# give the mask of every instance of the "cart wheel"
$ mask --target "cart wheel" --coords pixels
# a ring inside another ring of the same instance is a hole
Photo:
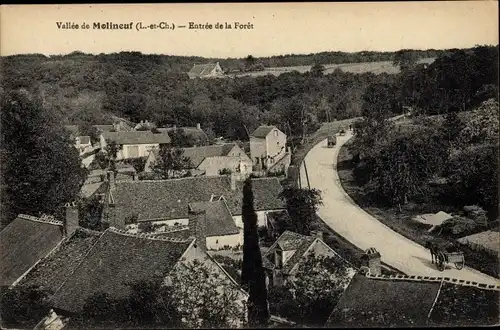
[[[439,253],[437,257],[437,266],[438,270],[443,271],[444,271],[445,267],[445,259],[443,254],[441,253]]]
[[[463,262],[459,262],[455,263],[455,265],[458,270],[461,270],[464,266],[464,262],[462,261]]]

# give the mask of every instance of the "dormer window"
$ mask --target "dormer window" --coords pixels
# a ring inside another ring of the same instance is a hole
[[[278,131],[276,130],[274,130],[274,136],[277,137],[278,135]]]

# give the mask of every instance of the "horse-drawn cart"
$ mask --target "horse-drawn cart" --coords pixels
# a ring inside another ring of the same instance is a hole
[[[454,263],[455,267],[459,270],[463,268],[465,264],[465,260],[463,252],[453,252],[439,251],[437,257],[437,266],[440,271],[444,271],[446,263]]]
[[[335,135],[329,135],[327,138],[327,144],[328,148],[332,148],[336,145],[337,141],[337,139]]]
[[[431,254],[432,263],[436,263],[437,267],[440,271],[444,271],[447,263],[453,263],[458,270],[461,270],[465,264],[465,260],[463,252],[459,250],[458,244],[454,244],[450,242],[441,240],[436,240],[438,239],[435,238],[427,240],[426,247],[430,250]]]

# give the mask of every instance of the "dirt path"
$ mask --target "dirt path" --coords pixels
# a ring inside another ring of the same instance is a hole
[[[432,276],[444,276],[488,284],[500,285],[500,280],[465,266],[462,270],[457,270],[453,264],[447,265],[447,269],[441,273],[431,262],[428,250],[394,231],[380,222],[357,205],[342,188],[336,168],[338,154],[341,146],[353,136],[349,133],[345,136],[338,136],[336,148],[327,148],[326,138],[309,151],[305,158],[309,181],[311,188],[316,188],[322,191],[323,204],[319,209],[318,214],[326,224],[339,234],[363,250],[374,246],[381,253],[383,262],[409,275]],[[302,186],[307,187],[306,175],[303,164],[301,170]]]

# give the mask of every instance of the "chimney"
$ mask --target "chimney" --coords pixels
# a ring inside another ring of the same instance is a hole
[[[132,173],[132,180],[135,181],[136,179],[136,173]]]
[[[107,178],[109,185],[110,190],[115,190],[116,187],[115,182],[116,177],[116,173],[112,171],[108,171],[107,174]]]
[[[175,123],[173,126],[173,129],[176,129],[177,128]]]
[[[118,122],[114,122],[116,123],[113,123],[113,127],[116,132],[120,131],[120,124]]]
[[[189,210],[189,220],[188,224],[191,235],[195,237],[196,241],[196,247],[200,249],[201,251],[206,252],[207,248],[206,243],[206,210]]]
[[[197,123],[196,128],[199,130],[201,130],[201,126],[200,123]]]
[[[76,202],[71,202],[73,203],[69,203],[65,204],[65,212],[64,233],[67,238],[68,237],[72,235],[79,226],[79,215],[78,206]]]
[[[363,266],[364,266],[368,267],[371,275],[381,275],[381,256],[379,252],[374,248],[373,247],[368,249],[367,249],[362,257]]]
[[[231,190],[234,191],[236,190],[237,175],[233,172],[230,175],[231,186]]]
[[[323,240],[323,232],[320,230],[311,230],[310,232],[310,236],[316,238],[320,238],[318,239]]]

